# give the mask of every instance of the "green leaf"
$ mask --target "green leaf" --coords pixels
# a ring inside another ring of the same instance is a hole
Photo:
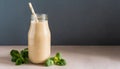
[[[22,59],[20,58],[19,57],[16,61],[16,65],[21,65],[22,63]]]
[[[22,56],[21,54],[19,58],[21,59],[22,63],[25,63],[25,60]]]
[[[54,61],[54,57],[50,57],[49,59]]]
[[[25,62],[24,60],[24,63],[27,64],[29,63],[29,59],[28,58],[24,58]]]
[[[11,60],[13,62],[17,62],[15,61],[19,58],[14,56],[13,56]]]
[[[62,66],[66,65],[66,61],[63,59],[62,59],[55,64],[61,66]]]
[[[66,63],[65,59],[61,59],[60,62],[61,62],[60,65],[62,66],[66,65]]]
[[[57,54],[56,52],[56,57],[59,59],[57,60],[61,60],[62,59],[62,55],[58,52]]]
[[[16,50],[11,50],[10,54],[13,58],[13,55],[15,57],[19,57],[20,53]]]
[[[45,61],[45,66],[50,66],[54,64],[54,61],[50,59],[49,59]]]
[[[22,57],[27,58],[28,58],[28,50],[22,50],[21,53]]]
[[[54,58],[54,62],[55,64],[59,61],[58,57],[55,56]]]

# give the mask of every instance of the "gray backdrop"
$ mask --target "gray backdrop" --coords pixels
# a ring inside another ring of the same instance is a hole
[[[52,44],[69,44],[67,45],[73,44],[77,45],[82,44],[120,44],[120,4],[120,0],[0,0],[0,44],[3,45],[8,45],[8,44],[12,45],[23,44],[27,44],[27,35],[30,23],[30,17],[31,13],[28,6],[28,2],[31,1],[37,13],[47,13],[49,17],[49,23],[52,34]]]

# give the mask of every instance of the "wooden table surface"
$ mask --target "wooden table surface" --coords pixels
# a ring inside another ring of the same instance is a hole
[[[52,65],[54,66],[46,67],[41,65],[29,64],[25,64],[18,66],[17,66],[13,64],[15,63],[11,62],[11,58],[9,54],[9,52],[13,49],[15,49],[20,50],[25,48],[28,46],[0,46],[0,69],[120,69],[120,46],[64,46],[60,45],[62,46],[52,46],[52,52],[51,56],[55,55],[57,52],[61,52],[63,56],[67,61],[67,65],[65,66],[58,66]]]

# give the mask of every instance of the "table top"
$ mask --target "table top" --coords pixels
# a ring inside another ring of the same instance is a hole
[[[55,65],[48,67],[43,66],[38,64],[39,65],[31,64],[25,64],[18,66],[16,66],[12,61],[11,63],[11,58],[9,54],[9,52],[13,49],[15,49],[20,50],[25,48],[28,46],[0,46],[0,69],[120,69],[120,46],[64,46],[60,45],[62,46],[52,46],[52,52],[51,56],[55,55],[57,52],[61,52],[63,56],[67,61],[67,65],[65,66],[55,66]]]

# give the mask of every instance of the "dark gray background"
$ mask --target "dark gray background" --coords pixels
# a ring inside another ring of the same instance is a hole
[[[30,22],[30,17],[31,13],[28,6],[28,2],[31,1],[37,13],[47,13],[49,18],[49,24],[52,34],[52,44],[66,44],[70,45],[71,44],[80,45],[78,44],[83,45],[83,44],[87,45],[92,44],[90,45],[97,44],[106,44],[104,45],[116,44],[114,45],[120,44],[120,0],[0,0],[0,44],[3,45],[8,45],[27,44],[27,33],[29,28]]]

